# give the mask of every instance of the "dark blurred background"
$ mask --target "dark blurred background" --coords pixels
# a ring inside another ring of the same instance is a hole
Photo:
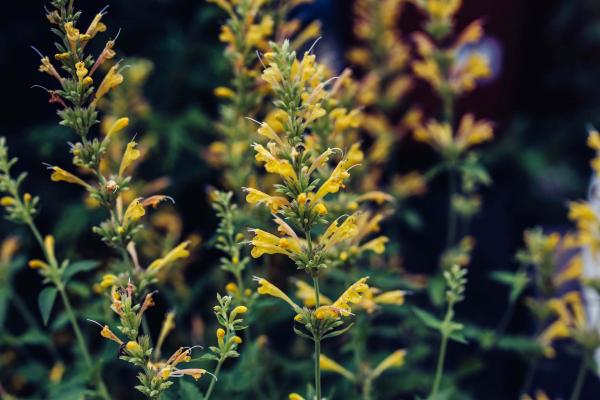
[[[593,0],[467,0],[458,18],[458,27],[483,16],[488,38],[499,47],[494,68],[498,75],[459,103],[459,112],[467,110],[495,122],[497,139],[482,151],[495,183],[484,192],[484,208],[472,226],[477,242],[466,302],[458,312],[481,326],[493,327],[504,311],[506,291],[488,278],[492,269],[515,269],[514,253],[522,246],[522,230],[538,225],[548,230],[567,230],[566,200],[585,197],[590,176],[588,161],[592,154],[585,146],[586,124],[600,124],[600,2]],[[109,9],[109,32],[115,34],[115,27],[124,27],[117,45],[121,55],[148,58],[155,66],[144,92],[152,108],[151,125],[160,139],[140,174],[147,177],[169,175],[174,182],[167,192],[178,200],[176,207],[185,217],[185,231],[197,231],[209,238],[216,225],[204,191],[207,185],[218,182],[201,158],[201,148],[214,138],[210,122],[218,110],[211,90],[227,80],[227,69],[217,37],[222,13],[200,0],[112,0]],[[44,1],[4,2],[0,19],[0,74],[2,93],[0,135],[6,136],[13,153],[21,159],[16,170],[28,170],[30,174],[25,189],[42,196],[41,230],[54,231],[57,225],[68,222],[72,229],[58,232],[90,253],[103,249],[86,224],[79,224],[67,201],[78,202],[77,188],[51,184],[42,162],[66,165],[69,132],[56,126],[55,109],[43,91],[29,87],[48,80],[36,70],[40,58],[28,47],[33,44],[43,52],[53,54],[52,41],[43,11]],[[423,217],[423,229],[400,228],[407,270],[417,273],[433,271],[443,244],[446,187],[443,180],[434,181],[427,196],[414,201],[414,206]],[[319,0],[299,11],[301,19],[321,18],[324,28],[324,41],[320,49],[338,69],[345,65],[343,54],[353,42],[351,0]],[[511,354],[490,352],[486,356],[485,372],[476,373],[464,383],[482,399],[515,399],[525,374],[525,361]],[[577,361],[566,356],[542,366],[533,386],[544,388],[554,397],[567,396],[575,378]],[[403,168],[424,168],[436,159],[425,147],[409,144],[397,155]],[[519,306],[508,331],[525,333],[532,329],[526,309]],[[420,17],[410,5],[399,22],[407,34],[419,27]],[[40,284],[34,273],[22,275],[18,283],[22,291]],[[81,3],[89,19],[107,1],[91,0]],[[437,107],[422,87],[413,96],[423,107]],[[600,386],[593,377],[586,382],[586,399],[597,398]],[[452,346],[449,366],[457,353],[470,350],[460,346]],[[16,230],[10,223],[2,223],[0,232],[4,235]],[[197,271],[210,264],[211,252],[199,261]],[[431,243],[440,243],[439,248],[431,249]]]

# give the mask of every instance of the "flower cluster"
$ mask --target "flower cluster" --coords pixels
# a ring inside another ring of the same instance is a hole
[[[144,313],[151,307],[155,305],[152,293],[146,294],[141,304],[135,304],[134,299],[136,294],[134,286],[130,283],[124,288],[120,287],[113,291],[111,308],[118,317],[120,322],[118,329],[126,338],[125,342],[107,326],[99,324],[102,328],[100,333],[102,337],[115,342],[120,346],[119,351],[121,359],[134,365],[142,370],[138,375],[138,379],[141,384],[135,387],[149,399],[159,399],[162,393],[174,383],[169,379],[186,376],[190,376],[197,380],[207,373],[205,369],[195,368],[181,368],[180,364],[191,362],[191,354],[194,347],[181,347],[166,360],[159,360],[160,348],[165,338],[173,328],[172,317],[167,316],[160,335],[157,348],[153,349],[151,345],[151,340],[149,336],[141,334],[141,326]]]

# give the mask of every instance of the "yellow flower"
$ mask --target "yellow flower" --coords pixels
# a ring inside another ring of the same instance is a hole
[[[50,179],[55,182],[63,181],[69,183],[78,184],[88,189],[92,187],[80,178],[65,170],[57,166],[50,166],[47,168],[53,171],[51,175]]]
[[[351,381],[355,381],[355,375],[351,372],[336,362],[325,355],[321,354],[319,360],[320,367],[322,371],[334,372],[339,374]]]
[[[319,202],[319,203],[315,205],[314,209],[318,214],[322,216],[327,214],[328,211],[326,206],[321,202]]]
[[[112,274],[105,274],[102,278],[102,279],[100,283],[100,287],[104,289],[115,286],[118,282],[118,278],[116,275]]]
[[[58,383],[61,381],[65,371],[65,365],[61,362],[56,362],[51,369],[49,373],[49,380],[54,383]]]
[[[583,260],[581,256],[575,256],[569,261],[567,265],[553,280],[555,285],[559,286],[567,282],[577,280],[581,278],[583,274],[584,266]]]
[[[163,257],[156,260],[152,262],[148,268],[148,271],[158,271],[168,265],[180,259],[187,258],[190,254],[187,249],[191,242],[187,241],[183,242],[176,247],[170,251]]]
[[[401,290],[391,290],[393,291],[388,291],[375,296],[374,300],[377,304],[396,305],[400,305],[404,304],[406,292]]]
[[[287,303],[297,312],[301,311],[301,308],[296,304],[282,291],[277,287],[265,279],[263,278],[254,277],[254,280],[258,282],[259,286],[257,292],[261,295],[269,295],[273,297],[279,298]]]
[[[391,368],[399,368],[403,366],[405,361],[406,350],[402,349],[394,352],[384,359],[373,371],[373,376],[376,377],[380,375],[385,371]]]
[[[56,264],[55,249],[55,240],[53,236],[51,235],[46,235],[44,238],[44,244],[45,254],[47,259],[50,264]]]
[[[268,150],[261,145],[256,143],[252,145],[257,154],[255,157],[257,161],[265,163],[265,169],[267,172],[277,174],[281,176],[282,178],[287,179],[294,181],[298,180],[296,173],[292,165],[286,160],[282,160],[278,158],[274,155],[270,149]]]
[[[588,133],[587,145],[592,149],[598,151],[600,151],[600,134],[597,130],[593,129]]]
[[[340,316],[347,316],[351,314],[351,304],[356,304],[360,302],[363,295],[369,288],[366,282],[369,277],[363,277],[348,288],[333,304],[319,307],[315,312],[315,317],[318,319],[334,319]]]
[[[85,78],[88,72],[84,62],[79,62],[75,64],[76,70],[76,74],[80,83]]]
[[[372,201],[380,205],[386,202],[393,202],[394,198],[390,194],[380,191],[370,191],[358,197],[356,201],[360,203],[361,202]]]
[[[135,354],[141,352],[142,349],[140,345],[135,341],[128,341],[126,345],[126,349],[131,353]]]
[[[342,223],[338,225],[339,218],[332,222],[320,239],[320,244],[322,244],[325,251],[329,250],[334,246],[343,241],[354,237],[358,234],[358,230],[356,222],[356,217],[353,215],[346,218]]]
[[[255,235],[250,243],[254,246],[251,251],[252,257],[257,258],[265,254],[283,254],[291,257],[297,254],[301,254],[302,250],[299,239],[296,237],[280,237],[260,229],[252,229],[251,231]]]
[[[458,93],[466,91],[472,91],[475,87],[476,81],[490,76],[492,72],[489,65],[489,59],[482,54],[474,53],[469,56],[466,60],[455,66],[455,70],[453,73],[454,78],[450,82],[451,87]]]
[[[214,92],[215,96],[223,98],[232,98],[235,96],[235,92],[231,89],[226,87],[220,86],[216,88],[215,88]]]
[[[250,26],[244,38],[246,45],[250,47],[255,47],[261,49],[267,48],[267,42],[265,39],[271,34],[273,30],[274,22],[270,15],[266,15],[259,24],[254,24]]]
[[[16,204],[16,202],[14,198],[9,196],[5,196],[0,199],[0,205],[4,206],[5,207],[11,206]]]
[[[124,225],[127,225],[138,220],[145,215],[145,209],[141,202],[142,198],[137,198],[132,201],[127,208],[124,215],[123,222]]]
[[[166,338],[175,328],[175,312],[167,312],[163,321],[161,329],[155,350],[155,352],[159,353]]]
[[[442,20],[446,20],[452,17],[460,8],[462,4],[462,0],[426,0],[425,5],[425,9],[433,18]]]
[[[350,175],[348,171],[363,160],[363,155],[358,146],[352,146],[352,147],[344,159],[338,163],[338,164],[332,172],[330,176],[320,187],[314,197],[314,200],[317,201],[331,193],[336,193],[343,187],[343,181],[349,177]]]
[[[300,299],[306,307],[314,307],[316,304],[316,298],[314,288],[305,282],[300,280],[295,281],[297,291],[296,292],[296,297]],[[331,304],[331,300],[327,297],[320,293],[320,304],[325,305]]]
[[[119,171],[119,176],[122,176],[126,169],[135,161],[140,158],[140,151],[136,148],[138,144],[134,141],[130,141],[127,145],[126,149],[120,164]]]
[[[443,84],[443,77],[439,67],[437,63],[431,58],[425,58],[427,59],[414,62],[412,66],[414,74],[418,77],[426,81],[435,89],[439,89]]]
[[[99,32],[104,32],[108,29],[107,28],[105,24],[101,22],[102,17],[105,15],[103,11],[97,14],[96,15],[90,24],[87,30],[86,31],[85,35],[90,38],[90,39],[95,37]]]
[[[123,81],[123,75],[119,71],[119,64],[117,64],[110,68],[110,69],[96,91],[93,103],[95,103],[104,96],[111,90],[115,88],[120,85]]]
[[[230,316],[232,320],[236,318],[238,314],[243,314],[247,312],[248,310],[249,309],[245,306],[236,306],[232,311],[230,315]]]
[[[28,264],[29,268],[34,269],[39,269],[43,270],[49,268],[49,265],[44,261],[37,259],[33,259],[28,262]]]
[[[535,394],[535,399],[530,396],[526,394],[523,395],[520,400],[551,400],[549,396],[543,391],[541,390],[537,390]]]
[[[116,336],[110,329],[106,324],[102,329],[101,332],[101,336],[107,339],[114,341],[120,345],[123,345],[123,341]]]
[[[296,393],[290,393],[288,397],[289,400],[305,400],[305,398]]]
[[[49,57],[45,56],[47,57],[42,57],[41,62],[41,64],[38,69],[41,72],[46,73],[56,78],[57,80],[62,81],[62,79],[60,75],[50,61]]]
[[[106,134],[106,138],[110,140],[113,134],[115,134],[123,129],[129,125],[129,118],[123,117],[124,118],[120,118],[114,122]]]
[[[473,114],[467,114],[462,118],[457,135],[457,139],[456,140],[460,149],[465,149],[493,139],[493,129],[491,123],[485,120],[475,121]]]
[[[288,201],[285,197],[277,196],[271,196],[263,192],[253,188],[241,188],[247,193],[246,197],[246,201],[250,204],[259,204],[263,203],[269,207],[272,213],[277,212],[281,207],[290,205]]]
[[[187,369],[179,369],[170,375],[172,376],[179,377],[185,375],[193,376],[192,377],[193,379],[198,380],[208,372],[204,369],[196,368],[189,368]]]
[[[389,238],[385,236],[380,236],[360,246],[360,250],[365,251],[369,250],[372,251],[377,254],[383,254],[385,251],[385,246],[388,241],[389,243]]]

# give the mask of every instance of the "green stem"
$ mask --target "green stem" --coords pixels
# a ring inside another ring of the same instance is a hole
[[[574,387],[569,400],[579,400],[583,387],[586,375],[587,369],[587,355],[584,355],[582,358],[578,373]]]
[[[446,247],[447,249],[451,248],[454,244],[456,240],[457,215],[452,204],[453,197],[455,196],[457,190],[456,187],[456,177],[452,166],[448,173],[448,226],[446,242]]]
[[[314,349],[314,374],[315,384],[316,400],[322,400],[321,387],[320,355],[321,353],[321,337],[317,334],[313,334],[314,342],[315,346]],[[320,307],[320,292],[318,278],[318,274],[313,274],[313,283],[315,292],[316,308]]]
[[[363,383],[362,388],[362,396],[363,400],[371,400],[371,395],[372,391],[373,381],[371,377],[367,377]]]
[[[444,364],[445,360],[448,339],[447,335],[443,334],[438,358],[435,376],[434,382],[431,393],[430,398],[431,400],[435,400],[437,396],[443,375]]]
[[[447,310],[446,315],[442,324],[442,337],[438,357],[434,381],[429,399],[434,400],[438,397],[437,396],[442,379],[444,370],[444,366],[447,348],[448,340],[448,327],[452,319],[453,313],[453,309],[454,303],[449,301]]]
[[[82,354],[87,367],[91,372],[94,368],[88,348],[81,331],[74,312],[64,286],[62,283],[57,283],[56,286],[61,296],[66,311],[75,334]],[[94,378],[96,381],[98,391],[101,397],[107,400],[110,400],[111,398],[105,385],[98,373],[94,371]]]
[[[218,362],[214,372],[214,376],[212,379],[208,389],[204,397],[204,400],[209,400],[210,397],[213,391],[220,371],[222,366],[225,359],[224,357],[221,357]]]

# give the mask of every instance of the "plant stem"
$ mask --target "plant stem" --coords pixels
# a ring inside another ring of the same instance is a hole
[[[456,193],[456,178],[454,170],[451,165],[448,175],[448,226],[446,242],[446,249],[451,248],[454,244],[456,240],[457,215],[452,204],[453,198]]]
[[[214,389],[217,379],[218,376],[222,366],[225,359],[221,357],[218,362],[214,372],[214,376],[212,379],[208,389],[205,395],[204,396],[204,400],[209,400],[210,397]]]
[[[80,329],[80,328],[69,300],[64,285],[59,282],[56,286],[61,296],[66,311],[75,334],[86,365],[91,372],[94,368],[88,348]],[[111,398],[104,383],[98,373],[99,372],[94,372],[94,378],[96,381],[98,391],[101,397],[107,400],[110,400]]]
[[[315,343],[314,352],[314,372],[315,386],[316,400],[322,400],[321,387],[321,373],[320,368],[321,340],[320,335],[314,333],[314,345]],[[317,308],[320,307],[320,292],[318,278],[318,274],[313,274],[313,283],[315,292],[316,306]]]
[[[443,372],[446,353],[448,339],[447,335],[443,334],[438,358],[435,377],[434,382],[431,393],[430,398],[432,400],[436,399],[440,384],[443,376]]]
[[[579,400],[583,387],[586,375],[587,369],[587,355],[583,355],[581,362],[574,387],[569,400]]]
[[[372,384],[373,383],[372,378],[369,377],[364,380],[362,387],[362,396],[363,400],[371,400]]]
[[[442,324],[442,335],[440,347],[438,357],[435,376],[434,381],[429,399],[431,400],[435,400],[437,396],[442,379],[443,375],[446,353],[448,341],[448,327],[452,319],[453,313],[453,309],[454,303],[449,301],[447,310],[446,315]]]

